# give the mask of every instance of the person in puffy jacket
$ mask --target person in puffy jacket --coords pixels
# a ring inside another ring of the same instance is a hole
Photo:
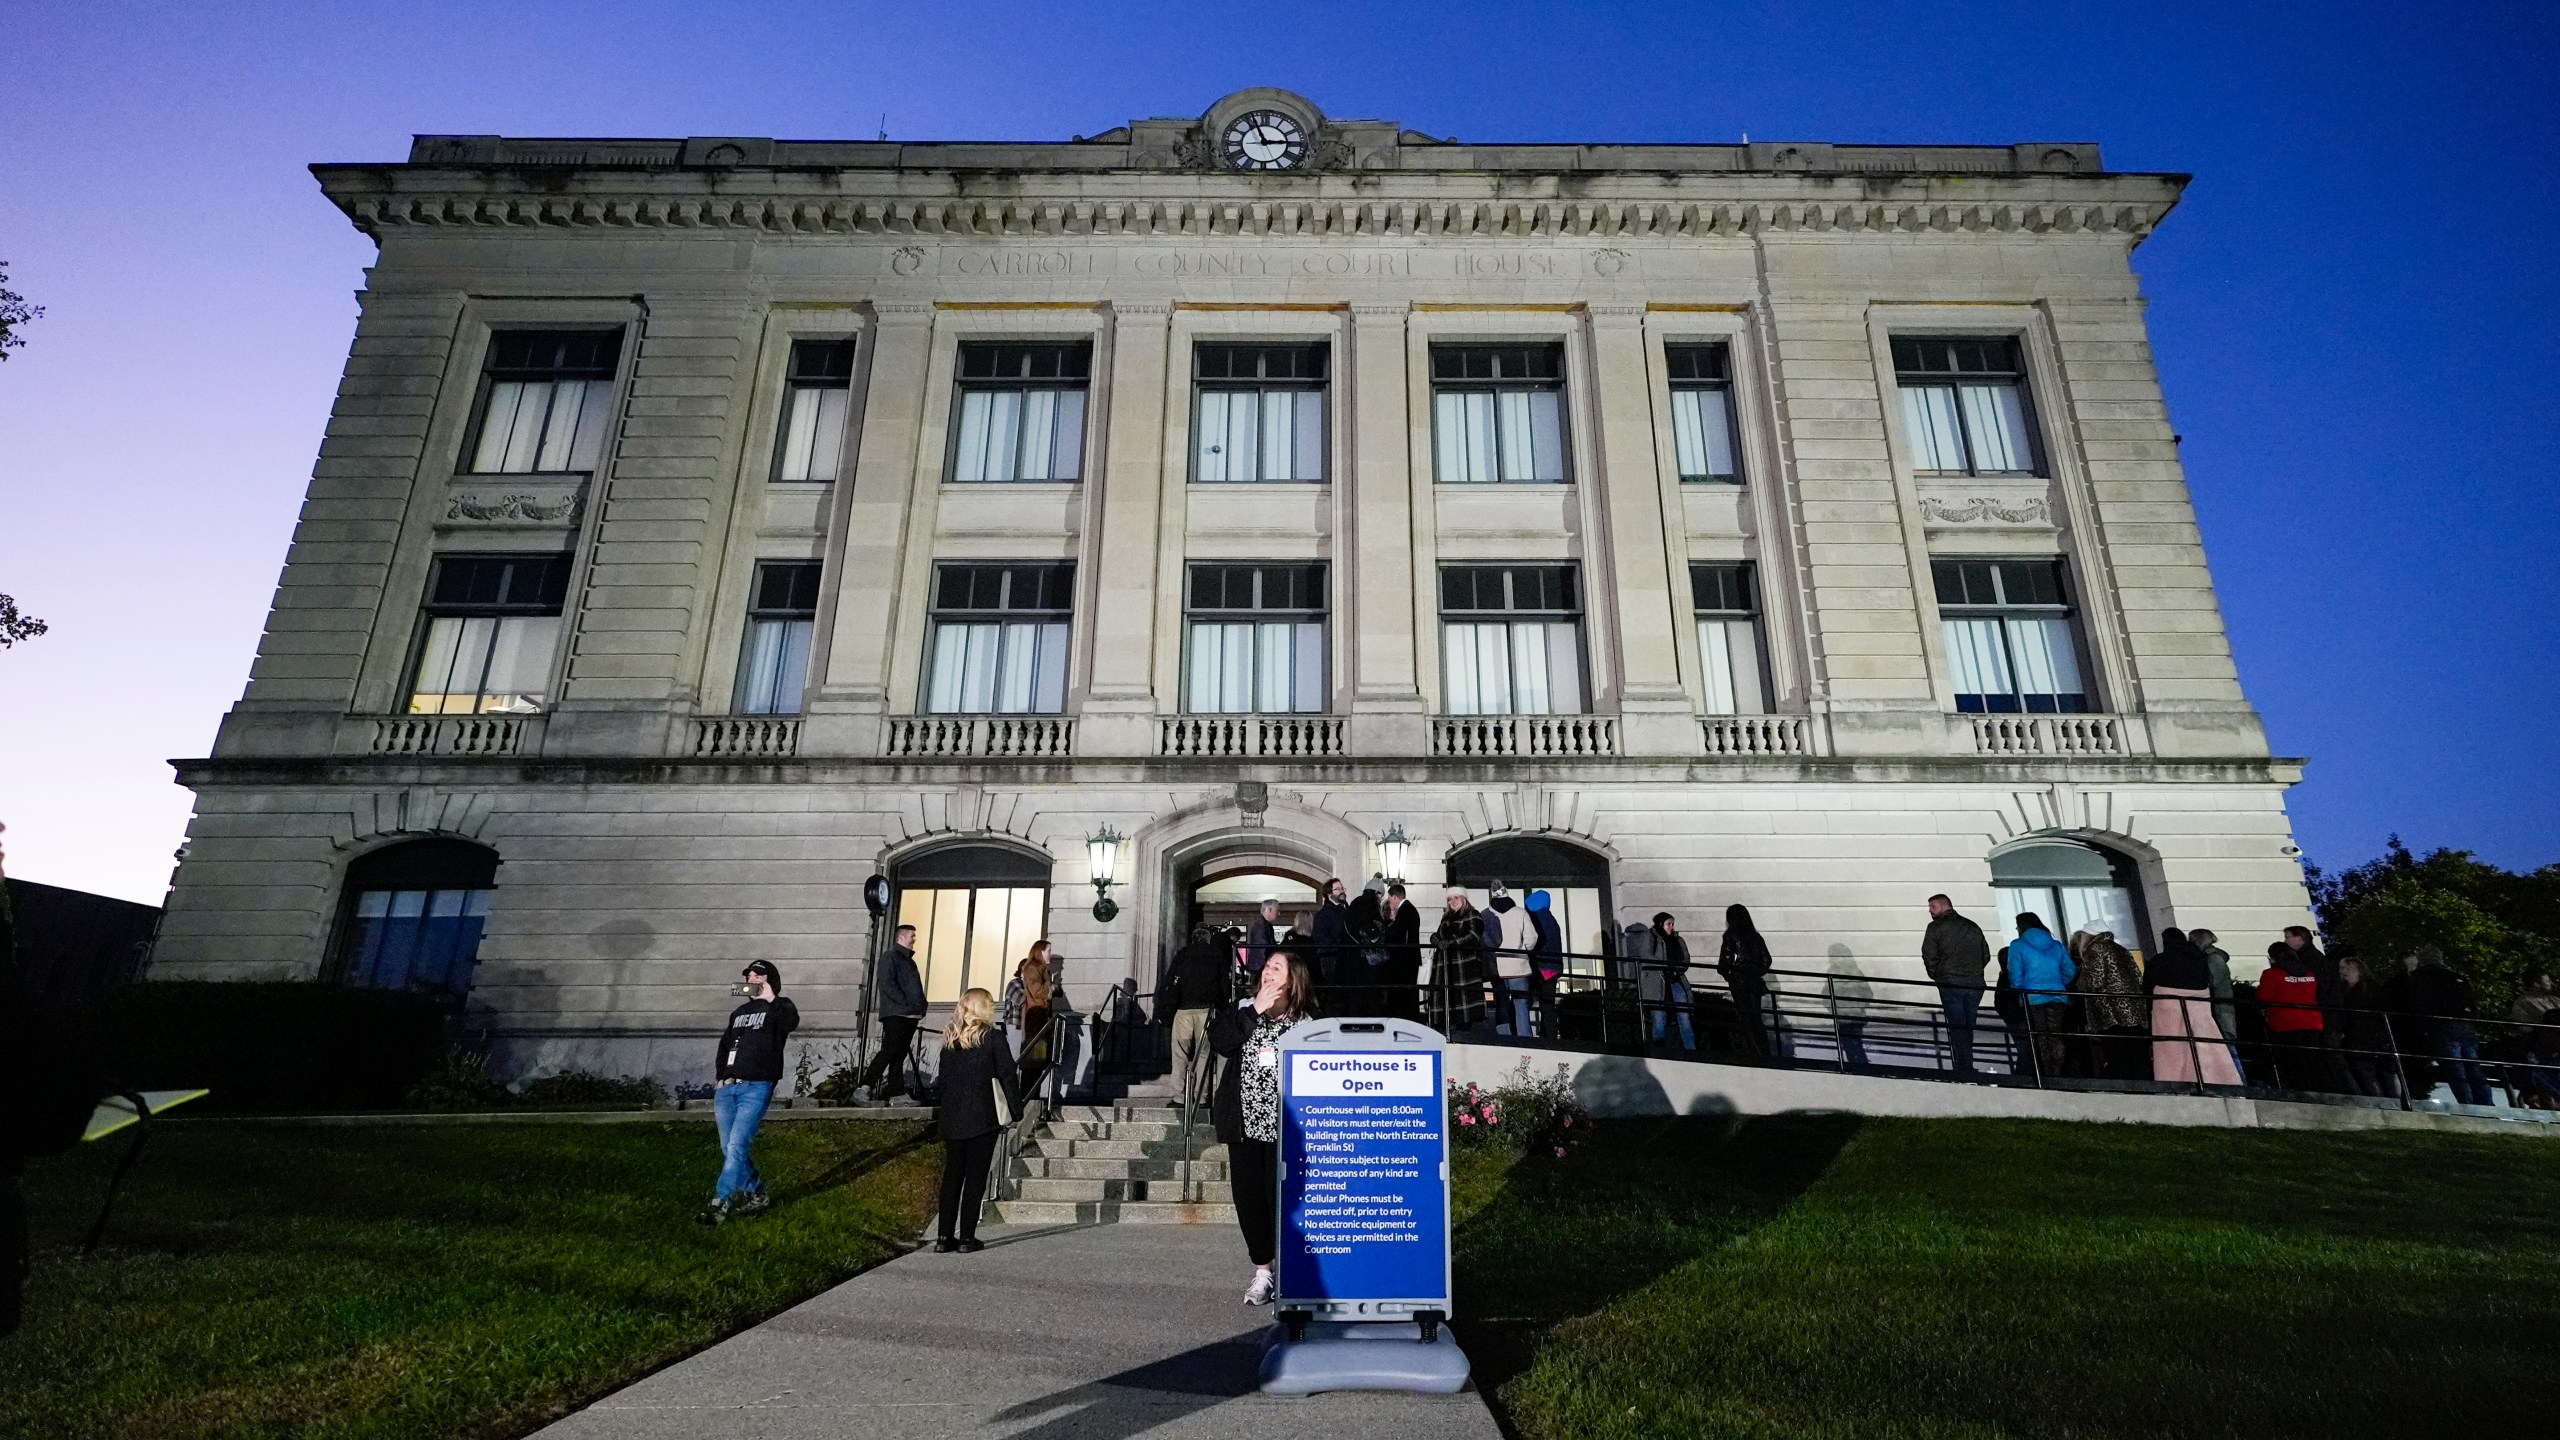
[[[2078,966],[2072,989],[2081,997],[2081,1031],[2087,1035],[2091,1071],[2101,1078],[2138,1081],[2152,1079],[2149,1052],[2148,1010],[2141,967],[2128,949],[2115,939],[2113,932],[2089,921],[2073,936],[2069,946]]]
[[[2023,1003],[2039,1078],[2060,1075],[2064,1056],[2063,1035],[2072,985],[2078,968],[2064,945],[2052,935],[2038,915],[2027,911],[2016,918],[2018,937],[2006,950],[2009,980]]]
[[[2278,941],[2268,946],[2269,965],[2259,979],[2257,990],[2262,1019],[2276,1052],[2277,1084],[2296,1091],[2339,1092],[2349,1088],[2324,1043],[2325,1018],[2321,1004],[2323,979],[2313,960],[2299,948]]]
[[[1530,958],[1533,986],[1548,1035],[1555,1031],[1560,977],[1564,971],[1564,946],[1561,928],[1553,912],[1551,898],[1545,890],[1532,890],[1524,902],[1530,929]]]

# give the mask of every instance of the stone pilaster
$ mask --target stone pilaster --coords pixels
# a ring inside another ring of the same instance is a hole
[[[1098,534],[1087,550],[1093,562],[1078,589],[1092,596],[1090,636],[1080,638],[1090,661],[1088,689],[1079,713],[1077,751],[1089,755],[1153,755],[1159,706],[1151,675],[1158,579],[1162,566],[1182,566],[1178,543],[1172,554],[1159,554],[1166,467],[1179,461],[1166,455],[1162,442],[1170,383],[1170,302],[1117,302],[1113,305],[1103,457],[1097,469],[1101,493],[1088,512],[1098,517]]]
[[[1585,479],[1594,489],[1605,542],[1597,551],[1608,563],[1583,566],[1587,607],[1609,606],[1617,651],[1622,748],[1631,755],[1689,755],[1703,750],[1694,702],[1680,683],[1668,519],[1663,502],[1641,305],[1594,305],[1586,312],[1597,425],[1591,452],[1598,457],[1598,473]],[[1594,656],[1595,670],[1606,662]]]
[[[1428,749],[1417,662],[1417,628],[1432,621],[1416,608],[1413,429],[1416,419],[1408,413],[1407,304],[1355,303],[1351,308],[1349,360],[1341,380],[1351,441],[1348,474],[1352,535],[1342,551],[1351,573],[1342,589],[1347,613],[1336,618],[1336,646],[1353,679],[1348,745],[1353,754],[1417,755]]]
[[[829,563],[840,578],[803,734],[804,750],[822,754],[877,754],[888,704],[889,647],[900,603],[926,604],[929,598],[903,584],[911,533],[918,533],[915,512],[940,479],[917,470],[918,440],[932,350],[934,306],[921,302],[884,302],[878,305],[856,453],[830,538]]]

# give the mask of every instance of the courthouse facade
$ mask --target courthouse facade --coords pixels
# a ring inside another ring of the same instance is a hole
[[[741,962],[771,957],[822,1040],[856,1025],[868,957],[898,916],[919,922],[933,997],[1001,982],[1032,938],[1053,938],[1081,1002],[1126,976],[1146,990],[1205,899],[1389,872],[1435,910],[1443,883],[1555,890],[1578,948],[1664,909],[1711,939],[1727,903],[1749,903],[1783,967],[1912,977],[1929,893],[1989,919],[2026,907],[2147,945],[2160,927],[2207,925],[2240,942],[2305,918],[2278,760],[2238,684],[2150,354],[2131,253],[2176,203],[2182,176],[2107,172],[2095,146],[1481,145],[1326,115],[1304,97],[1267,89],[1073,141],[1014,144],[420,137],[406,163],[316,166],[322,189],[381,250],[254,674],[207,758],[179,764],[197,805],[154,974],[424,986],[458,996],[515,1068],[573,1063],[692,1079]]]

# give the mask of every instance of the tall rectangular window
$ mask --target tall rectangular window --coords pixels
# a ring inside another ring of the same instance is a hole
[[[1435,345],[1431,352],[1437,480],[1441,483],[1535,482],[1562,483],[1568,479],[1563,416],[1563,346],[1545,345]]]
[[[1274,481],[1321,482],[1325,477],[1327,348],[1324,344],[1271,345],[1203,344],[1195,348],[1196,413],[1194,478],[1206,484]]]
[[[2019,346],[2013,338],[1978,337],[1895,337],[1891,344],[1915,472],[1933,475],[2036,475],[2041,470],[2025,394]]]
[[[2058,558],[1980,559],[1933,558],[1933,579],[1954,680],[1957,710],[1972,713],[2081,713],[2091,709],[2062,563]]]
[[[942,564],[936,570],[926,708],[931,713],[981,714],[1062,713],[1064,708],[1074,567],[1071,561],[1042,563]]]
[[[820,562],[767,562],[757,568],[740,671],[737,712],[741,714],[798,714],[802,708],[822,570]]]
[[[597,331],[503,331],[493,335],[487,360],[475,442],[468,448],[470,473],[520,474],[593,471],[600,462],[622,336],[619,330]]]
[[[1577,578],[1574,566],[1444,565],[1440,571],[1445,705],[1451,715],[1574,714],[1586,711]]]
[[[790,351],[775,478],[786,483],[828,483],[840,478],[855,350],[853,340],[794,342]]]
[[[1668,345],[1666,352],[1677,465],[1680,479],[1685,482],[1733,482],[1739,480],[1734,433],[1734,416],[1727,346],[1720,344]]]
[[[1752,566],[1747,563],[1701,563],[1690,566],[1706,713],[1722,715],[1767,713],[1769,705]]]
[[[436,560],[424,612],[424,627],[408,710],[420,714],[529,713],[547,704],[570,568],[569,555],[443,556]]]
[[[1321,564],[1225,564],[1195,564],[1189,567],[1186,612],[1186,710],[1196,713],[1322,713],[1327,707],[1325,640],[1325,567]]]
[[[959,403],[955,429],[952,479],[957,482],[1074,481],[1081,477],[1091,344],[1081,341],[1069,343],[966,343],[959,349]]]

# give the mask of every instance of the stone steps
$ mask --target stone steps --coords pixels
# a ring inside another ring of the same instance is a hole
[[[1186,1203],[1087,1201],[1066,1202],[1006,1200],[993,1204],[994,1218],[1003,1223],[1051,1225],[1110,1223],[1129,1224],[1236,1224],[1233,1204],[1212,1202]]]
[[[1064,1106],[1033,1135],[1009,1167],[990,1209],[998,1221],[1027,1224],[1233,1224],[1234,1208],[1228,1199],[1226,1150],[1206,1123],[1195,1123],[1187,1135],[1168,1083],[1160,1096],[1146,1094],[1150,1081],[1116,1103]]]
[[[1170,1180],[1179,1177],[1184,1163],[1178,1158],[1142,1160],[1058,1158],[1028,1155],[1017,1158],[1011,1174],[1023,1178],[1097,1180],[1119,1179]],[[1228,1168],[1222,1158],[1191,1161],[1190,1178],[1224,1183]]]

